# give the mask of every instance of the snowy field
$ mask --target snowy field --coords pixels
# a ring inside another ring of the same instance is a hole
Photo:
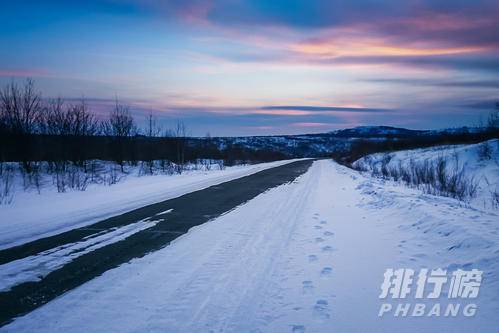
[[[497,332],[499,307],[499,229],[497,211],[467,206],[454,199],[429,195],[394,183],[372,178],[327,160],[315,161],[310,170],[291,183],[274,188],[218,218],[191,230],[163,249],[109,271],[0,329],[7,332],[306,332]],[[410,268],[417,270],[424,267],[450,270],[475,268],[485,271],[474,317],[460,315],[453,317],[394,317],[392,312],[378,318],[379,307],[385,301],[378,298],[386,268]]]
[[[198,170],[185,171],[183,174],[138,176],[138,170],[129,170],[129,174],[116,184],[109,186],[102,184],[90,184],[85,191],[71,191],[64,193],[58,193],[56,188],[51,185],[43,186],[40,194],[34,189],[16,192],[12,203],[0,206],[0,249],[18,245],[38,238],[56,234],[79,227],[144,206],[176,197],[217,184],[252,174],[273,167],[289,163],[295,160],[287,160],[253,165],[244,165],[229,167],[222,170],[213,169],[208,171]],[[19,183],[20,179],[15,180]]]

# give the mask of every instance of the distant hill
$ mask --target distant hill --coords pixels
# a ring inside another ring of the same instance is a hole
[[[81,137],[74,136],[41,135],[35,134],[20,140],[0,140],[0,161],[57,161],[69,159],[75,161],[96,159],[103,160],[115,160],[118,152],[125,161],[157,160],[178,161],[192,161],[198,159],[208,159],[225,160],[228,165],[232,163],[272,161],[281,159],[305,157],[333,157],[342,162],[349,163],[369,153],[426,147],[445,144],[474,143],[499,137],[499,129],[492,130],[485,128],[460,128],[437,130],[415,130],[385,126],[363,126],[324,133],[314,134],[266,136],[232,137],[211,137],[207,138],[195,137],[178,138],[172,137],[152,137],[140,136],[128,137],[124,142],[118,141],[114,137],[101,135]]]
[[[236,147],[241,149],[275,151],[290,157],[324,157],[350,151],[355,144],[361,142],[367,142],[382,146],[390,145],[397,149],[396,145],[401,145],[405,148],[427,146],[438,144],[475,142],[484,140],[491,137],[496,137],[498,133],[491,134],[487,128],[470,128],[466,127],[437,130],[415,130],[386,126],[361,126],[353,128],[337,130],[328,133],[293,135],[263,136],[235,137],[216,137],[208,139],[199,138],[200,142],[208,140],[220,150],[230,149]]]
[[[330,133],[337,137],[368,137],[403,137],[419,135],[423,134],[428,131],[417,130],[413,130],[402,128],[393,127],[387,126],[361,126],[353,128],[337,130]]]

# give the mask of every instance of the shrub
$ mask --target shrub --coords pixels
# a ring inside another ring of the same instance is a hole
[[[408,166],[404,166],[400,160],[396,165],[389,165],[393,158],[392,154],[387,154],[376,160],[370,157],[358,162],[352,166],[359,171],[366,171],[370,170],[373,176],[396,181],[401,181],[407,185],[421,189],[424,193],[433,194],[451,197],[462,201],[466,201],[476,196],[478,186],[478,182],[472,177],[467,177],[464,168],[459,168],[459,160],[456,158],[452,168],[448,166],[447,159],[441,156],[435,160],[431,160],[427,159],[421,162],[417,162],[413,159],[409,160]]]
[[[478,156],[480,160],[490,160],[492,157],[492,148],[488,142],[484,142],[480,144],[478,148]]]

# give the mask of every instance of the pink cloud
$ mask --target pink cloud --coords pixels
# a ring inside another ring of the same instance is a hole
[[[319,127],[330,126],[332,125],[328,123],[314,122],[295,122],[297,123],[292,123],[289,125],[296,127]]]
[[[316,112],[301,110],[287,110],[284,109],[280,110],[255,110],[250,113],[257,114],[272,115],[293,116],[300,116],[316,114]]]
[[[22,69],[18,70],[6,69],[0,69],[0,77],[37,77],[48,76],[49,74],[48,72],[44,70],[32,69],[28,69],[24,70]]]

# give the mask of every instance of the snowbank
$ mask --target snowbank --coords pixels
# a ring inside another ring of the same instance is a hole
[[[185,172],[180,175],[157,175],[141,177],[130,175],[118,183],[111,186],[100,184],[92,184],[84,191],[73,191],[59,194],[53,186],[42,189],[41,194],[33,190],[26,192],[18,192],[13,203],[6,205],[0,205],[0,249],[18,245],[39,238],[63,232],[78,227],[91,224],[103,219],[123,213],[140,207],[176,197],[217,184],[245,176],[270,168],[289,163],[295,160],[288,160],[259,164],[228,167],[222,170],[212,170],[208,171],[194,170]]]
[[[457,175],[462,174],[462,180],[468,182],[470,186],[475,186],[473,195],[468,199],[472,205],[485,209],[498,208],[499,180],[499,139],[494,139],[477,144],[463,145],[442,146],[386,153],[379,153],[366,156],[354,162],[353,167],[359,170],[366,171],[392,179],[394,174],[398,175],[394,178],[404,178],[400,173],[413,172],[415,168],[425,166],[437,168],[439,161],[445,161],[445,169],[448,175]]]

